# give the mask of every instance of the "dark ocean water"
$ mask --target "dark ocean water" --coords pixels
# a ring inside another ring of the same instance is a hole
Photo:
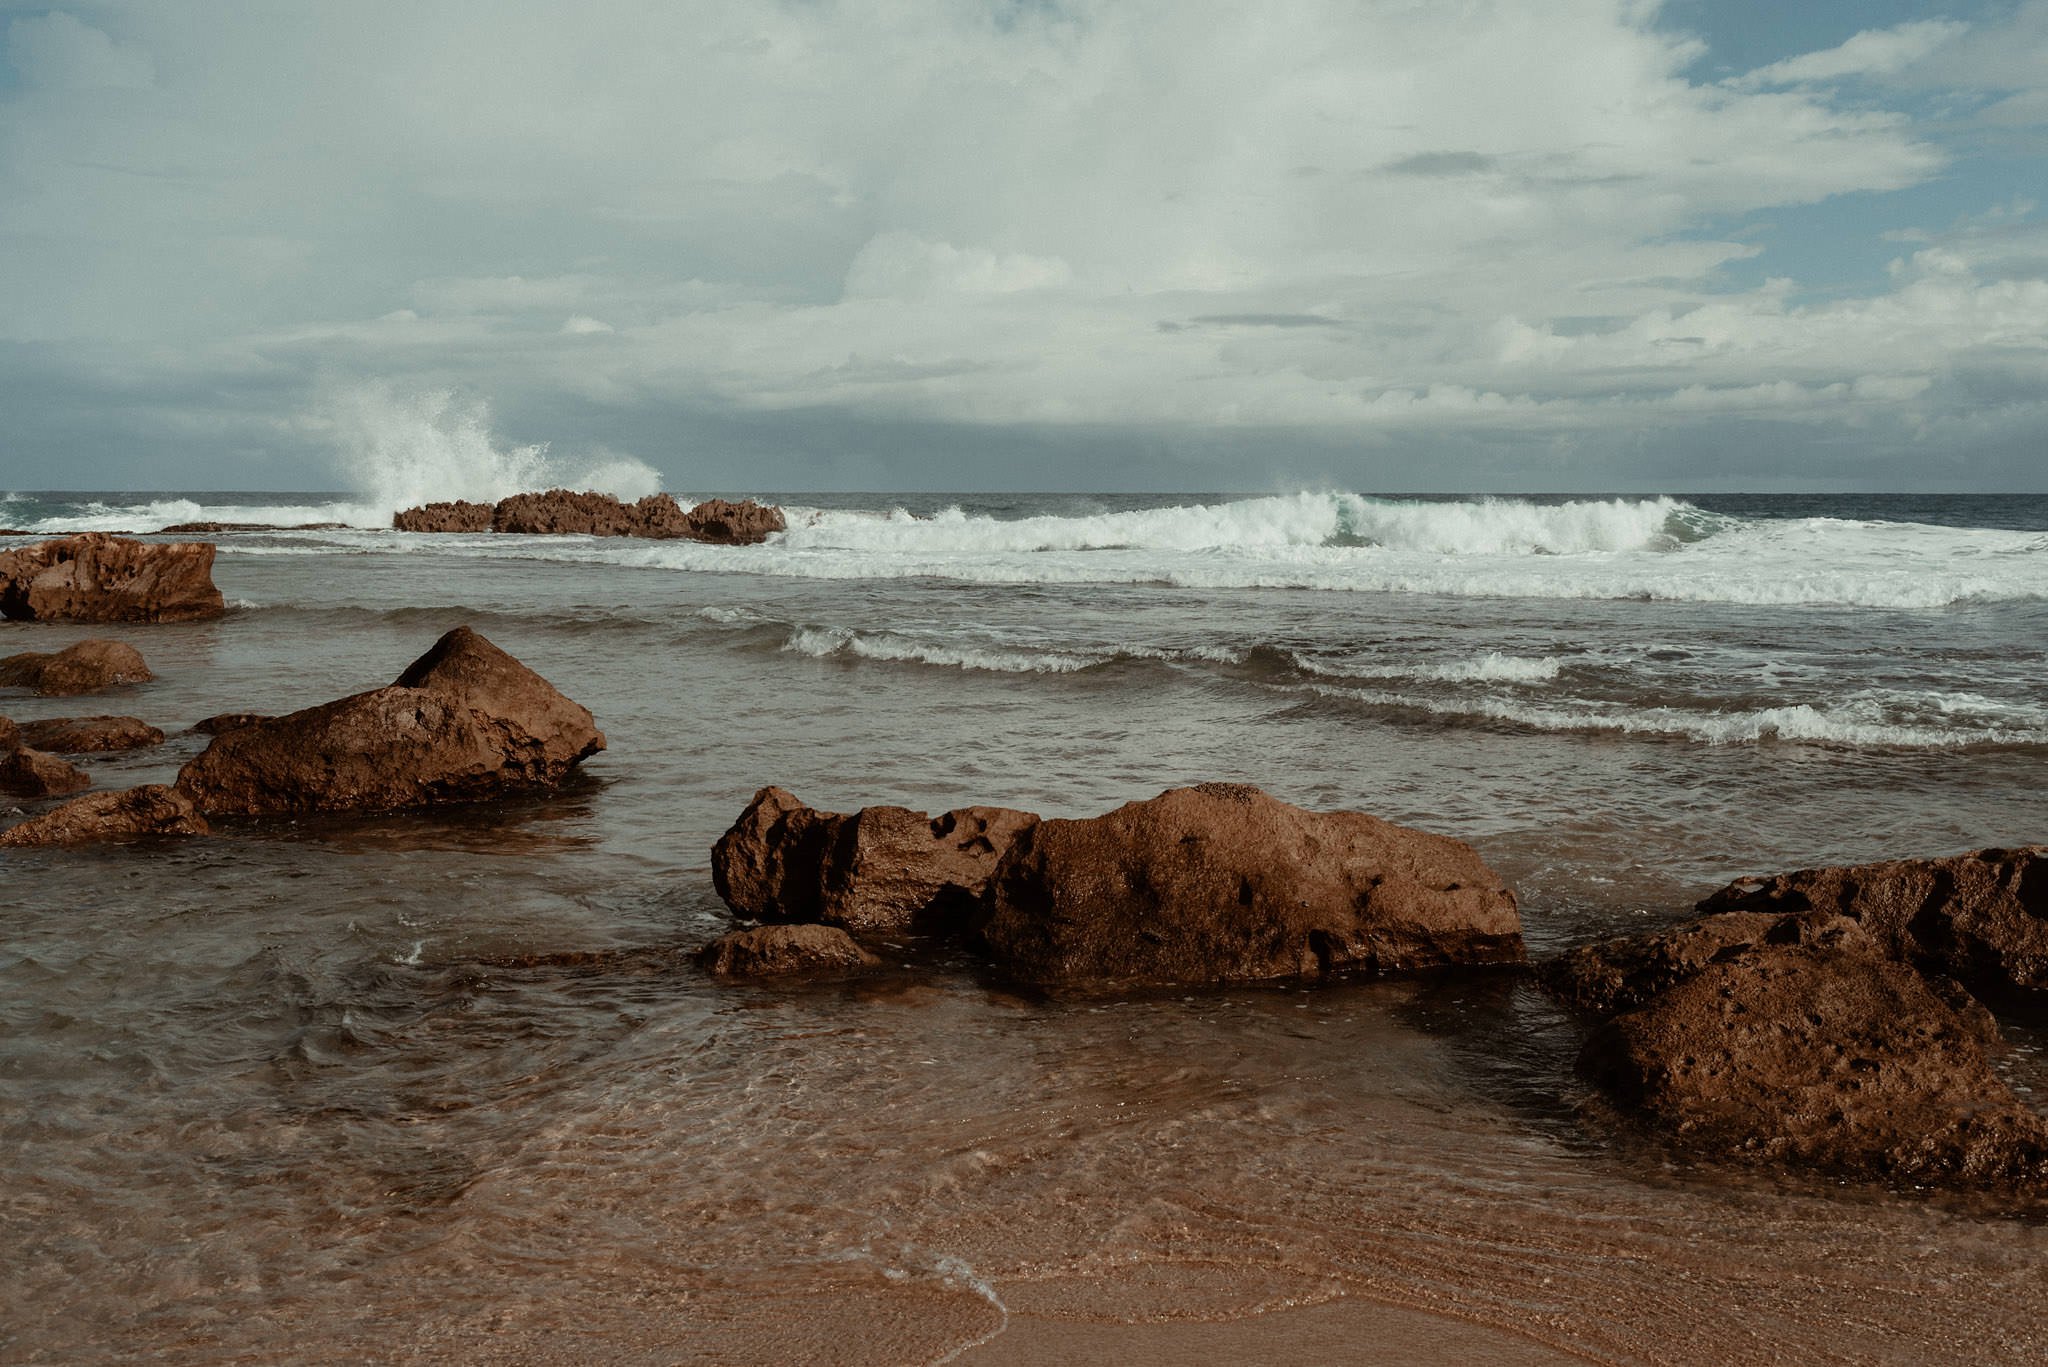
[[[763,548],[376,531],[388,511],[343,495],[14,494],[0,524],[46,532],[211,520],[360,527],[223,534],[216,576],[234,606],[223,621],[131,630],[160,679],[88,705],[7,695],[16,720],[97,710],[134,713],[173,733],[216,711],[282,711],[388,682],[446,628],[469,622],[595,711],[611,746],[561,795],[477,812],[246,826],[204,842],[0,856],[0,1359],[32,1361],[628,1360],[930,1362],[993,1333],[1014,1313],[1070,1319],[1221,1318],[1348,1293],[1455,1315],[1602,1361],[2038,1361],[2048,1349],[2042,1226],[1946,1201],[1704,1171],[1613,1135],[1570,1074],[1578,1032],[1515,975],[1100,1002],[1027,997],[940,951],[862,984],[794,990],[713,986],[686,955],[732,924],[709,885],[708,848],[759,785],[778,782],[818,805],[999,803],[1076,816],[1202,779],[1251,781],[1304,806],[1357,808],[1468,839],[1519,889],[1532,953],[1675,918],[1731,876],[1830,862],[2048,840],[2048,497],[1865,496],[1396,500],[1317,492],[1290,496],[785,496],[792,530]],[[162,750],[85,761],[101,786],[166,780],[204,739],[177,735]],[[0,655],[104,632],[1,624]],[[2038,1028],[2014,1020],[2016,1081],[2043,1083]]]

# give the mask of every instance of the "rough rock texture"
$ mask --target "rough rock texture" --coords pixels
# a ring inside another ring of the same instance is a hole
[[[0,716],[0,754],[18,748],[22,743],[19,728],[8,717]]]
[[[164,785],[149,785],[126,790],[86,795],[0,832],[0,847],[8,848],[79,843],[145,836],[185,836],[210,834],[209,827],[188,796]]]
[[[1666,934],[1667,956],[1607,956],[1658,965],[1650,975],[1624,972],[1620,1011],[1592,1034],[1581,1055],[1581,1069],[1617,1102],[1685,1146],[1716,1157],[1811,1167],[1851,1176],[1899,1182],[2048,1190],[2048,1122],[2021,1102],[1995,1072],[1986,1052],[2000,1043],[1990,1015],[1959,991],[1934,986],[1853,921],[1834,916],[1793,916],[1755,936],[1725,936],[1720,948],[1700,959],[1709,940]]]
[[[0,754],[0,792],[11,796],[36,799],[61,796],[80,791],[90,786],[90,780],[84,773],[57,756],[27,747],[17,747]]]
[[[2048,992],[2048,846],[2008,849],[1986,849],[1948,858],[1886,861],[1861,865],[1814,868],[1765,878],[1744,878],[1699,903],[1704,913],[1825,911],[1856,919],[1893,952],[1982,988]]]
[[[135,718],[119,715],[52,719],[30,723],[21,728],[23,743],[38,749],[59,754],[109,752],[149,747],[163,743],[165,733]]]
[[[181,769],[176,784],[208,815],[255,815],[317,811],[384,810],[478,800],[556,786],[585,758],[605,746],[589,712],[479,634],[464,626],[449,632],[390,686],[219,733],[205,751]]]
[[[93,639],[78,642],[55,653],[27,652],[0,659],[0,686],[27,688],[45,696],[74,696],[120,685],[147,682],[155,677],[139,652],[122,642]]]
[[[429,533],[481,533],[493,530],[494,504],[457,500],[433,503],[395,513],[393,522],[394,530]]]
[[[215,535],[225,533],[266,533],[280,531],[343,530],[348,524],[336,522],[321,522],[285,525],[269,523],[242,522],[200,521],[174,524],[159,529],[158,535]]]
[[[1211,784],[1168,792],[1090,820],[1046,820],[1019,835],[992,880],[979,935],[992,954],[1017,976],[1044,985],[1116,986],[1316,977],[1340,970],[1388,971],[1522,961],[1523,949],[1514,895],[1471,848],[1456,840],[1400,827],[1357,812],[1313,813],[1288,805],[1249,785]]]
[[[188,729],[192,732],[210,735],[217,735],[227,731],[271,720],[270,714],[242,713],[221,713],[201,720]]]
[[[717,977],[764,977],[827,972],[846,972],[878,967],[881,961],[861,947],[840,928],[816,924],[768,925],[729,933],[700,952],[699,963]]]
[[[86,533],[0,553],[0,616],[21,620],[95,622],[161,622],[197,620],[221,616],[225,609],[224,598],[210,577],[216,548],[206,543],[146,543],[104,533]]]
[[[711,499],[696,505],[686,516],[686,529],[679,534],[695,540],[719,544],[758,544],[770,534],[786,530],[786,520],[781,508],[761,504],[751,499],[735,503],[720,499]]]
[[[724,544],[753,544],[786,527],[782,510],[749,500],[737,503],[714,499],[685,511],[669,493],[656,493],[629,504],[609,494],[556,489],[512,495],[493,505],[460,501],[430,504],[396,513],[393,525],[398,530],[420,532],[496,532],[512,534],[564,534],[661,539],[688,539]]]
[[[761,789],[713,850],[713,883],[729,906],[750,919],[784,922],[819,922],[861,932],[914,930],[938,932],[963,929],[1001,856],[1021,832],[1038,822],[1034,814],[999,807],[968,807],[933,817],[901,807],[876,806],[848,815],[812,809],[778,786]]]

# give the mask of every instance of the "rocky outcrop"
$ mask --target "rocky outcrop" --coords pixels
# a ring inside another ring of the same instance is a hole
[[[625,537],[656,539],[686,539],[723,544],[752,544],[786,528],[782,510],[749,500],[734,503],[714,498],[685,511],[672,495],[660,492],[629,504],[609,494],[559,489],[511,495],[493,505],[462,501],[429,504],[395,513],[393,527],[400,531]]]
[[[714,886],[730,907],[749,919],[779,922],[819,922],[863,933],[912,930],[942,932],[962,929],[982,895],[1002,853],[1039,818],[1029,813],[996,807],[965,807],[933,817],[901,807],[875,806],[847,815],[811,808],[780,787],[763,788],[713,849]]]
[[[0,832],[0,849],[93,842],[148,836],[184,836],[209,834],[209,827],[188,796],[164,785],[151,785],[119,791],[86,795]]]
[[[768,925],[732,932],[711,943],[699,955],[698,962],[715,976],[730,978],[755,978],[858,971],[878,967],[882,961],[859,946],[846,932],[836,927],[817,924]]]
[[[92,716],[72,718],[59,718],[30,723],[20,728],[23,743],[43,751],[59,754],[114,752],[153,746],[164,743],[164,732],[135,718],[120,716]]]
[[[22,743],[19,728],[8,717],[0,716],[0,754],[18,748]]]
[[[348,524],[336,522],[320,522],[296,524],[284,524],[244,522],[200,521],[174,524],[159,529],[158,535],[217,535],[227,533],[270,533],[282,531],[304,531],[345,530]]]
[[[44,799],[78,792],[90,786],[90,779],[75,767],[57,756],[30,748],[17,746],[0,754],[0,793],[20,798]]]
[[[556,786],[584,759],[605,746],[589,712],[479,634],[465,627],[450,632],[410,666],[393,685],[218,733],[205,751],[180,770],[176,783],[206,815],[262,815],[303,812],[387,810],[480,800]]]
[[[1579,1066],[1620,1107],[1684,1147],[1718,1158],[1808,1167],[1859,1178],[1897,1182],[2048,1191],[2048,1122],[2020,1101],[1989,1061],[2000,1040],[1990,1015],[1952,983],[1924,978],[1858,922],[1825,912],[1773,916],[1751,913],[1712,917],[1664,932],[1582,948],[1545,974],[1570,1004],[1607,1017],[1585,1044]]]
[[[432,503],[398,512],[394,517],[394,530],[428,533],[485,533],[493,530],[494,504],[457,500]]]
[[[2048,991],[2048,846],[1984,849],[1948,858],[1884,861],[1860,865],[1813,868],[1774,876],[1741,879],[1701,902],[1697,910],[1707,913],[1776,913],[1818,911],[1842,915],[1860,923],[1891,952],[1985,990]]]
[[[1379,972],[1521,961],[1523,950],[1515,896],[1471,848],[1456,840],[1394,825],[1358,812],[1315,813],[1288,805],[1249,785],[1206,784],[1172,791],[1092,819],[1042,821],[1020,833],[992,879],[978,934],[989,952],[1014,975],[1036,984],[1105,987],[1321,977],[1345,970]]]
[[[224,598],[210,577],[216,548],[206,543],[146,543],[105,533],[86,533],[0,553],[0,617],[47,622],[171,622],[216,618],[225,612]]]
[[[677,534],[699,541],[732,545],[761,543],[769,534],[786,531],[786,520],[781,508],[761,504],[751,499],[735,502],[719,499],[711,499],[696,505],[685,515],[684,530]]]
[[[101,691],[111,687],[150,681],[154,676],[139,652],[122,642],[93,639],[79,642],[54,653],[26,652],[0,659],[0,686],[26,688],[45,696],[72,696]]]

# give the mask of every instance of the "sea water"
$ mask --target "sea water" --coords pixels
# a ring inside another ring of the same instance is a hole
[[[82,760],[100,787],[167,780],[205,741],[180,731],[216,711],[280,712],[388,682],[444,630],[468,622],[593,710],[611,743],[563,793],[474,811],[256,824],[181,844],[7,853],[0,866],[0,1355],[13,1360],[365,1360],[936,1361],[1024,1314],[1076,1321],[1224,1318],[1355,1295],[1455,1316],[1601,1361],[2037,1361],[2048,1349],[2042,1226],[1967,1202],[1727,1172],[1628,1137],[1572,1074],[1579,1029],[1515,973],[1098,999],[1025,995],[955,951],[903,943],[879,977],[823,988],[721,986],[687,956],[733,923],[710,887],[708,848],[759,786],[777,782],[818,806],[1001,804],[1079,816],[1199,780],[1251,781],[1306,807],[1362,809],[1469,840],[1518,890],[1532,954],[1671,921],[1736,875],[2048,839],[2048,498],[1935,496],[1387,497],[1333,489],[1262,495],[778,495],[791,526],[762,546],[391,532],[397,500],[496,495],[549,475],[646,493],[641,470],[561,470],[477,441],[498,465],[457,488],[396,467],[350,494],[9,493],[0,524],[42,534],[214,520],[274,528],[217,536],[225,619],[129,630],[159,681],[94,700],[0,699],[16,721],[90,710],[134,713],[174,734],[162,749]],[[2042,1095],[2039,1022],[2009,1016],[2008,1076]],[[0,650],[48,649],[107,629],[5,624]]]

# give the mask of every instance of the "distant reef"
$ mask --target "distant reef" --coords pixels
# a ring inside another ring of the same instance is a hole
[[[558,489],[514,495],[492,504],[466,501],[437,502],[401,511],[394,516],[393,527],[399,531],[445,533],[561,534],[691,540],[717,544],[756,544],[787,526],[781,509],[749,499],[738,503],[713,498],[685,510],[671,494],[658,493],[629,504],[609,494]]]

